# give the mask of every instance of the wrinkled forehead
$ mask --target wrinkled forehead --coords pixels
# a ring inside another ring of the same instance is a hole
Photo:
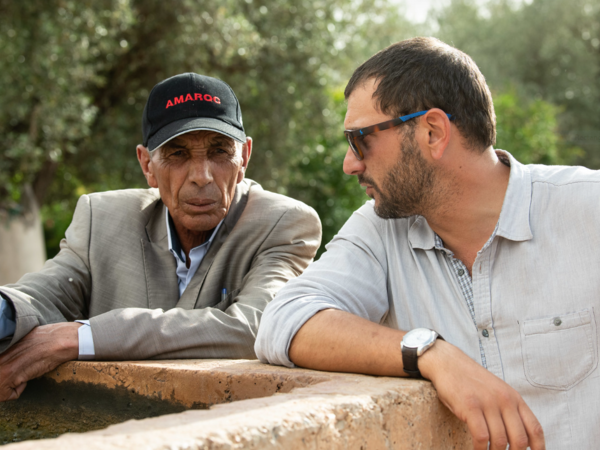
[[[166,147],[170,146],[187,147],[191,145],[215,146],[216,145],[220,146],[233,147],[235,146],[236,142],[233,138],[214,131],[206,130],[198,130],[180,134],[162,145]]]
[[[189,148],[199,146],[206,148],[211,147],[235,148],[237,153],[241,152],[242,144],[230,137],[214,131],[206,130],[197,130],[181,134],[173,138],[154,150],[149,151],[152,158],[156,154],[161,155],[161,149],[172,148],[176,147],[183,148]]]

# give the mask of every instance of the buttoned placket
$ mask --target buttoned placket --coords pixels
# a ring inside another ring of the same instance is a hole
[[[463,262],[454,257],[454,253],[450,250],[445,248],[441,239],[436,233],[435,235],[435,249],[441,251],[455,276],[466,303],[475,327],[478,329],[473,300],[473,290],[472,281],[467,269]],[[479,336],[479,344],[482,367],[487,368],[486,356],[482,342],[481,336]]]
[[[478,253],[472,268],[471,277],[465,265],[461,260],[454,257],[454,253],[450,250],[445,248],[441,238],[435,233],[435,248],[443,253],[455,276],[467,305],[478,334],[479,343],[482,366],[503,379],[502,368],[499,351],[494,332],[491,311],[491,285],[490,281],[491,259],[497,244],[496,235],[498,228],[498,223],[491,236]]]
[[[493,259],[498,243],[498,239],[495,239],[496,231],[494,231],[493,235],[486,245],[478,253],[474,263],[472,272],[473,300],[477,327],[480,337],[480,342],[486,357],[487,364],[486,368],[495,375],[504,380],[504,376],[499,348],[494,327],[492,312],[491,277],[491,271],[493,267]]]

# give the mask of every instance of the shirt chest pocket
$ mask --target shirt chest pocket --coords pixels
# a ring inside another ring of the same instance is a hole
[[[528,381],[534,386],[559,390],[567,390],[586,378],[597,367],[597,341],[596,326],[593,308],[577,312],[557,315],[537,319],[525,320],[521,325],[521,341],[525,373]]]

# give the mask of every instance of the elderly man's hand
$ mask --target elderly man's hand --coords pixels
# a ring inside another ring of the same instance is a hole
[[[510,449],[523,450],[529,447],[533,450],[545,450],[543,430],[538,420],[522,398],[512,387],[476,363],[455,347],[443,341],[437,341],[433,348],[418,359],[422,375],[431,380],[438,393],[440,400],[461,420],[466,422],[473,440],[474,450],[505,450],[510,443]]]
[[[58,323],[49,325],[40,326],[34,329],[16,344],[0,355],[0,401],[14,400],[18,398],[25,388],[27,381],[40,376],[52,370],[64,362],[77,359],[79,353],[78,346],[78,328],[83,324],[77,323]]]

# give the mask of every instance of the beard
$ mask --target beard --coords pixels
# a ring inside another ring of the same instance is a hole
[[[424,159],[414,138],[414,132],[408,131],[401,142],[401,156],[395,164],[386,175],[380,188],[369,176],[358,175],[359,182],[369,184],[378,195],[374,209],[378,216],[385,219],[404,218],[416,215],[421,215],[434,206],[435,177],[434,168]]]

